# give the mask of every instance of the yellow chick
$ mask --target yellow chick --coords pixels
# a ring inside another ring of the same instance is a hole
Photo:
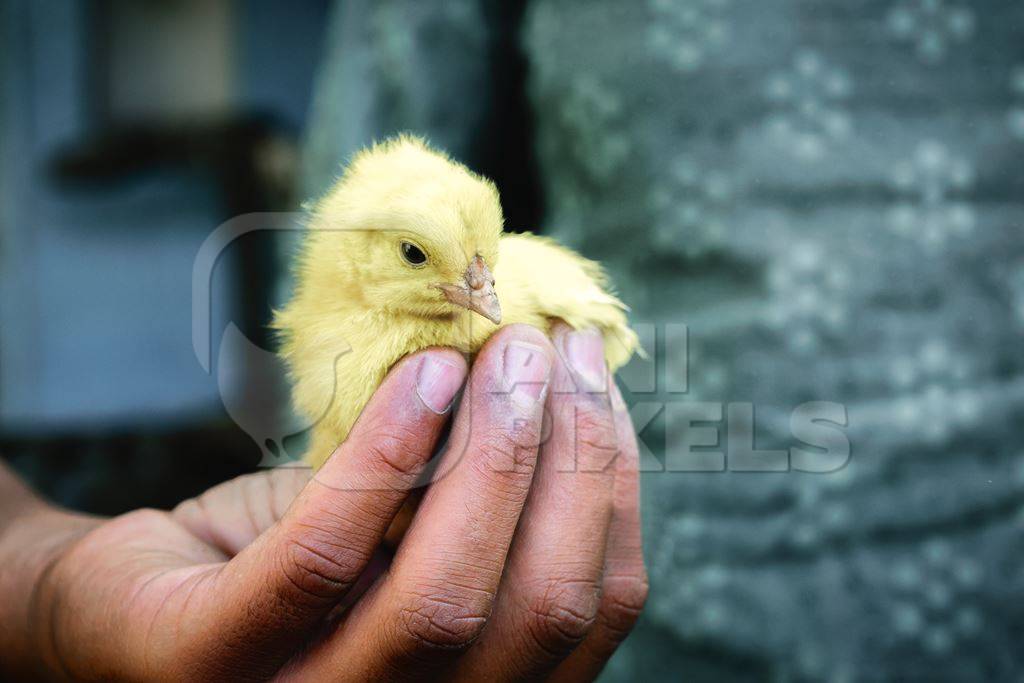
[[[331,190],[315,204],[296,264],[294,293],[289,303],[275,314],[273,325],[282,336],[281,353],[290,372],[294,407],[314,425],[305,459],[318,468],[346,437],[355,420],[392,365],[407,354],[431,346],[446,346],[474,354],[500,325],[526,323],[547,331],[559,319],[576,329],[594,327],[604,335],[607,365],[613,372],[624,364],[638,347],[637,335],[627,324],[624,305],[609,292],[600,266],[545,238],[529,234],[503,234],[503,214],[495,185],[412,136],[400,136],[359,152]]]

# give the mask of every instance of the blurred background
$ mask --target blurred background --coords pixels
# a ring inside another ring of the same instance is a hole
[[[109,515],[142,505],[167,506],[261,463],[266,448],[231,419],[220,389],[263,386],[244,357],[226,369],[216,346],[230,323],[265,350],[270,309],[287,295],[288,237],[261,233],[240,238],[217,263],[212,288],[213,372],[205,372],[192,349],[192,267],[201,244],[219,224],[242,213],[291,210],[325,190],[349,153],[399,129],[416,131],[498,182],[510,229],[532,229],[552,235],[606,265],[637,322],[654,324],[657,363],[624,372],[628,402],[649,405],[690,401],[754,404],[757,448],[793,446],[788,415],[806,400],[846,405],[851,456],[846,466],[832,473],[661,472],[667,443],[663,408],[635,412],[645,449],[643,497],[651,599],[638,629],[608,668],[607,680],[1019,680],[1024,668],[1024,295],[1024,4],[1008,0],[518,0],[362,0],[274,2],[267,0],[5,0],[0,12],[0,454],[39,489],[64,505]],[[669,324],[688,326],[687,346],[664,344]]]

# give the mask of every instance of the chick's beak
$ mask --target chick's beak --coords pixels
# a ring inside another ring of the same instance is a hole
[[[494,278],[485,261],[480,255],[476,255],[470,263],[465,272],[463,282],[458,284],[438,284],[434,286],[442,292],[448,302],[462,307],[479,314],[496,324],[501,324],[501,310],[499,301],[494,289]]]

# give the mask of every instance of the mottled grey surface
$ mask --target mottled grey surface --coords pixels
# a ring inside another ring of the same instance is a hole
[[[547,209],[542,228],[607,265],[639,322],[689,325],[689,391],[631,396],[634,403],[754,403],[758,448],[798,446],[788,424],[792,409],[810,400],[845,405],[852,453],[846,466],[825,475],[793,472],[646,472],[644,479],[645,538],[653,590],[644,623],[609,669],[608,678],[650,677],[701,680],[1019,680],[1024,671],[1024,448],[1018,435],[1024,408],[1024,3],[939,0],[654,0],[633,2],[540,0],[529,4],[519,35],[529,64],[528,88]],[[347,152],[394,129],[420,130],[463,157],[496,84],[486,79],[493,32],[480,3],[465,1],[348,3],[330,31],[338,39],[322,77],[308,151],[308,188],[321,189]],[[657,463],[665,457],[664,415],[642,434]]]

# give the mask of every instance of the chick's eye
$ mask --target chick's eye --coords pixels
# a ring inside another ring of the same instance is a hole
[[[405,261],[411,265],[416,266],[425,264],[427,260],[426,254],[418,247],[412,243],[403,241],[401,244],[401,252]]]

